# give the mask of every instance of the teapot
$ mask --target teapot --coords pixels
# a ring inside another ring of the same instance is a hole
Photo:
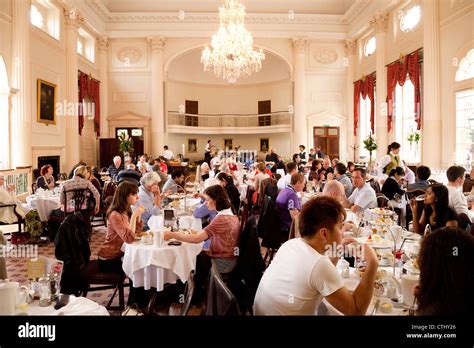
[[[22,286],[17,282],[12,282],[7,279],[4,280],[0,281],[0,315],[14,315],[17,308],[25,310],[28,304],[33,300],[30,293],[28,286]]]

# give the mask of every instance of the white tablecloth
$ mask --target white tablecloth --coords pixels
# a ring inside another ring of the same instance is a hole
[[[355,273],[355,269],[351,267],[349,278],[343,278],[346,288],[350,291],[354,291],[358,285],[360,281],[360,277]],[[326,306],[327,313],[321,313],[319,314],[334,315],[344,315],[335,308],[324,298],[322,303]],[[391,313],[385,313],[380,311],[380,307],[373,315],[389,315],[393,316],[404,315],[403,308],[393,308]],[[375,296],[373,297],[371,302],[367,310],[366,315],[371,315],[374,309]],[[380,304],[390,302],[390,300],[386,296],[386,291],[383,296],[380,296]],[[386,270],[388,274],[392,274],[394,268],[388,267],[380,267]]]
[[[195,267],[196,257],[202,249],[203,243],[193,244],[184,242],[178,246],[169,246],[166,241],[163,247],[157,247],[152,244],[146,245],[139,242],[131,244],[123,243],[122,250],[124,251],[123,266],[125,273],[133,282],[134,287],[143,287],[147,290],[154,286],[159,291],[163,290],[165,283],[174,283],[179,279],[183,282],[187,281],[190,273]]]
[[[110,315],[106,308],[91,300],[84,297],[75,297],[74,295],[70,295],[68,304],[58,310],[54,309],[54,302],[50,306],[44,307],[39,307],[39,301],[37,300],[29,304],[26,310],[26,314],[34,316],[39,315],[52,315],[50,316],[59,315],[83,315],[106,316]],[[17,310],[17,314],[25,314],[25,311]]]
[[[43,221],[48,221],[50,215],[53,210],[60,208],[60,200],[59,196],[42,197],[35,195],[31,195],[26,198],[28,207],[37,211],[42,222]]]

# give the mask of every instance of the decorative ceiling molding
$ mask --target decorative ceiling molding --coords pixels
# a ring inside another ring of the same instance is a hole
[[[375,29],[376,33],[385,33],[387,30],[389,19],[389,13],[387,12],[385,13],[378,13],[369,21],[369,25],[373,28]]]
[[[300,54],[304,54],[306,49],[309,45],[309,39],[305,37],[295,37],[291,39],[293,47],[296,53]]]
[[[346,56],[355,55],[357,46],[357,41],[355,40],[345,40],[344,45]]]
[[[187,12],[184,19],[179,19],[179,13],[169,12],[155,12],[151,13],[141,12],[131,12],[127,13],[117,12],[110,12],[102,2],[101,0],[86,0],[87,5],[99,16],[106,22],[168,22],[191,23],[219,23],[218,13],[191,13]],[[348,24],[346,17],[350,19],[354,17],[366,7],[369,0],[359,0],[343,15],[309,14],[299,14],[292,20],[289,19],[287,13],[269,13],[265,14],[255,13],[248,13],[245,20],[248,23],[264,24],[269,23],[282,23],[299,25],[304,24]],[[359,3],[359,6],[354,6]]]
[[[334,49],[330,48],[324,47],[318,49],[314,52],[313,57],[317,62],[324,64],[330,64],[336,61],[338,57],[337,53]]]
[[[109,41],[107,37],[101,37],[97,38],[97,46],[100,52],[101,51],[107,51],[107,50],[109,46]]]
[[[356,0],[353,4],[346,12],[343,16],[343,19],[344,23],[348,24],[350,23],[370,4],[371,0]]]

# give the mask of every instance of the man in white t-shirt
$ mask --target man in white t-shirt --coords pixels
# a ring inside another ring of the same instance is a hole
[[[366,170],[362,168],[355,168],[352,175],[352,180],[354,189],[352,193],[348,198],[344,200],[343,204],[345,208],[349,208],[355,213],[359,211],[362,211],[368,208],[373,208],[377,207],[376,193],[368,183],[366,183]]]
[[[316,315],[323,298],[344,315],[365,315],[373,294],[373,286],[378,266],[377,258],[372,248],[366,243],[363,247],[363,258],[368,264],[362,275],[361,281],[353,293],[344,286],[344,282],[335,266],[339,257],[335,247],[352,240],[342,240],[342,224],[345,218],[345,211],[341,204],[331,197],[317,197],[304,205],[299,218],[302,237],[289,240],[280,247],[275,257],[261,279],[256,295],[254,305],[254,314],[259,315]]]
[[[296,163],[292,162],[290,162],[286,164],[287,174],[279,179],[277,183],[278,190],[282,190],[288,186],[291,182],[291,176],[296,173],[297,173],[297,167]]]
[[[458,214],[466,214],[472,224],[474,221],[474,210],[469,210],[466,196],[463,194],[462,189],[465,179],[465,169],[460,166],[452,166],[448,168],[446,173],[448,180],[447,186],[449,194],[449,206]]]
[[[167,145],[165,145],[164,148],[163,156],[165,159],[169,161],[170,160],[174,158],[174,153],[170,150],[169,149]]]

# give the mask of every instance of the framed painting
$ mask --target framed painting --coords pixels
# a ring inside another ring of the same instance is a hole
[[[233,139],[224,139],[224,149],[234,150],[233,149]]]
[[[56,124],[56,114],[55,110],[56,98],[56,85],[52,83],[39,79],[37,81],[37,120],[39,123],[52,124]]]
[[[188,139],[188,148],[187,152],[190,153],[196,153],[197,151],[197,139]]]
[[[260,152],[268,152],[269,150],[269,138],[261,138],[260,141]]]

